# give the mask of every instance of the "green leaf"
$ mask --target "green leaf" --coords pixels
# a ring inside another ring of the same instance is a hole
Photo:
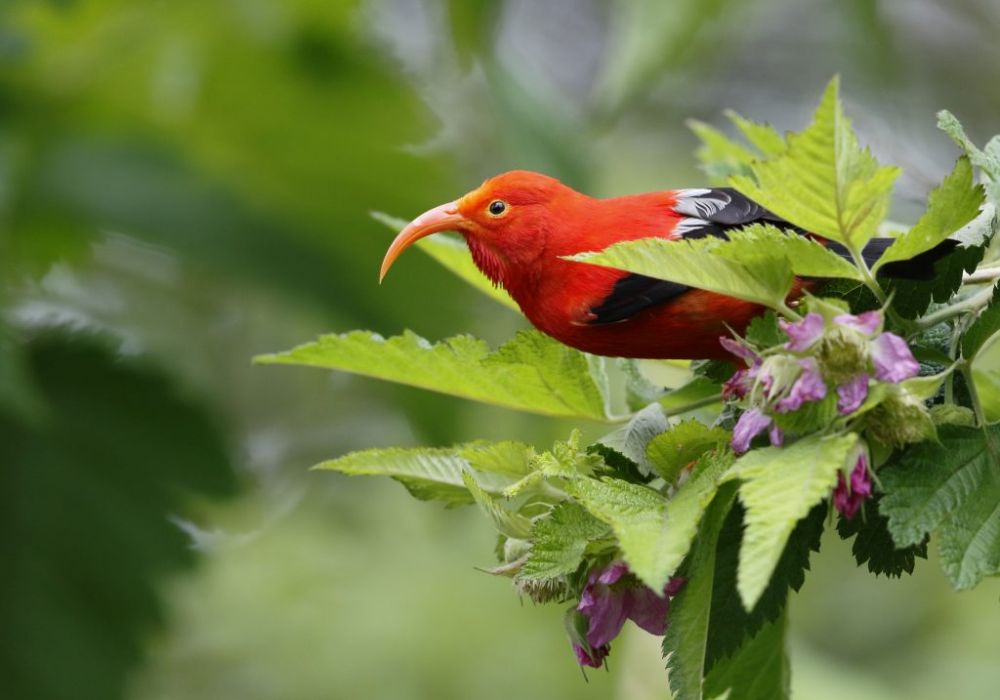
[[[653,403],[640,411],[624,426],[599,439],[599,443],[619,453],[631,461],[639,468],[641,473],[648,474],[653,473],[654,467],[647,455],[647,447],[654,438],[668,429],[669,424],[661,406],[657,403]]]
[[[748,175],[752,173],[751,164],[758,156],[742,145],[733,141],[717,129],[703,122],[691,119],[686,122],[688,126],[701,141],[701,145],[696,151],[696,156],[713,184],[725,184],[731,176],[738,174]]]
[[[566,490],[595,517],[611,526],[618,540],[625,559],[633,573],[649,587],[657,591],[662,590],[670,574],[660,556],[666,501],[656,490],[617,479],[603,479],[583,478],[567,483]]]
[[[801,133],[791,133],[786,137],[787,149],[781,155],[753,165],[755,179],[747,176],[734,176],[731,181],[734,187],[780,216],[806,230],[845,245],[850,249],[860,251],[877,230],[888,209],[891,189],[899,172],[898,168],[880,167],[869,150],[860,148],[850,123],[843,113],[839,97],[839,78],[834,78],[830,83],[810,125]]]
[[[837,527],[838,532],[843,539],[854,537],[852,551],[859,566],[867,563],[869,571],[877,575],[884,574],[889,577],[901,577],[902,573],[913,574],[916,557],[927,558],[927,537],[920,544],[897,548],[888,529],[888,520],[880,511],[880,496],[865,502],[863,513],[851,519],[840,517]]]
[[[733,110],[726,110],[725,114],[751,144],[766,157],[771,158],[781,155],[788,148],[785,140],[771,125],[754,122],[743,117]]]
[[[793,233],[781,233],[769,225],[768,227],[781,235],[782,240],[773,244],[781,246],[790,262],[794,273],[804,277],[835,278],[862,281],[864,276],[854,264],[813,239]]]
[[[708,697],[716,698],[728,692],[727,700],[779,700],[790,697],[790,665],[786,649],[785,635],[787,627],[786,615],[782,614],[779,618],[763,627],[758,633],[748,640],[729,658],[719,663],[705,678],[705,692]]]
[[[791,266],[782,250],[760,244],[760,227],[753,230],[734,232],[727,243],[710,237],[692,240],[670,240],[650,238],[618,243],[602,251],[577,254],[567,259],[614,268],[695,287],[775,308],[782,308],[793,278]]]
[[[945,424],[938,432],[939,442],[926,442],[915,445],[892,459],[879,473],[885,492],[879,508],[889,521],[889,530],[898,547],[918,546],[931,531],[936,532],[942,568],[956,589],[965,589],[976,585],[980,579],[1000,573],[1000,468],[983,430]],[[989,428],[994,441],[1000,440],[1000,428]]]
[[[721,388],[718,382],[704,376],[695,376],[690,382],[663,395],[658,401],[662,408],[671,415],[678,415],[684,412],[685,408],[694,404],[699,404],[704,401],[709,401],[714,398],[721,404]],[[721,363],[728,367],[730,375],[732,373],[732,363]]]
[[[770,310],[765,313],[755,317],[748,326],[745,333],[746,340],[751,344],[761,348],[769,348],[787,341],[788,337],[779,327],[776,314]]]
[[[885,252],[873,268],[875,272],[886,263],[910,259],[935,247],[978,216],[984,200],[983,188],[973,183],[972,167],[967,156],[959,158],[952,173],[946,177],[940,186],[929,194],[927,210],[914,227],[898,238]]]
[[[811,553],[819,551],[826,519],[827,507],[825,502],[814,507],[805,518],[798,522],[788,539],[769,584],[755,607],[749,613],[744,607],[737,589],[740,548],[744,532],[745,509],[738,503],[734,504],[724,525],[719,540],[713,589],[711,621],[705,667],[710,670],[721,660],[731,655],[747,638],[755,635],[765,624],[777,620],[786,606],[789,591],[799,591],[804,583]]]
[[[857,443],[857,435],[850,433],[842,436],[812,436],[804,438],[786,447],[771,447],[753,450],[742,456],[728,472],[727,477],[741,480],[740,499],[746,509],[746,527],[740,554],[737,587],[745,607],[752,609],[766,588],[787,541],[796,523],[807,515],[814,505],[827,498],[836,484],[838,473]]]
[[[945,109],[938,113],[938,127],[950,136],[965,152],[973,165],[981,169],[990,180],[989,189],[990,198],[996,203],[1000,203],[1000,139],[994,137],[983,150],[979,149],[966,135],[962,126],[956,117]]]
[[[414,496],[422,500],[440,500],[452,505],[472,503],[474,499],[467,488],[462,474],[474,466],[479,486],[488,493],[498,494],[529,472],[529,461],[533,454],[532,447],[518,443],[503,442],[499,443],[472,443],[449,448],[382,448],[357,451],[339,458],[322,462],[312,469],[337,471],[349,475],[368,475],[387,476],[402,482]]]
[[[546,580],[573,573],[579,568],[589,541],[609,536],[609,526],[589,514],[583,507],[573,501],[565,501],[558,504],[548,516],[535,521],[530,534],[531,548],[528,558],[516,577],[520,580]]]
[[[650,441],[646,449],[649,461],[656,473],[670,483],[675,481],[683,469],[707,452],[728,442],[730,437],[729,432],[719,427],[710,427],[699,421],[691,419],[676,424],[667,431],[657,436]]]
[[[493,284],[475,265],[471,257],[467,246],[462,240],[444,235],[437,235],[418,240],[415,245],[437,262],[482,293],[514,311],[520,312],[520,308],[505,290]],[[372,212],[371,217],[397,232],[403,229],[409,222],[380,212]]]
[[[480,486],[471,472],[466,470],[461,474],[464,485],[481,509],[490,519],[499,533],[509,538],[522,540],[527,538],[531,530],[532,524],[530,520],[524,516],[506,509],[491,495]]]
[[[586,356],[536,331],[522,331],[492,354],[486,343],[465,334],[433,344],[409,331],[387,339],[368,331],[356,331],[345,334],[331,334],[282,353],[258,356],[255,361],[262,364],[292,364],[340,370],[400,383],[482,402],[545,415],[608,420],[604,397]]]
[[[966,360],[972,361],[984,346],[1000,329],[1000,285],[994,289],[994,293],[989,305],[980,314],[964,334],[961,341],[962,355]]]
[[[676,700],[699,700],[702,696],[702,685],[705,672],[705,657],[707,648],[717,545],[722,527],[734,499],[735,490],[731,486],[719,492],[706,511],[701,521],[686,570],[687,584],[671,601],[669,620],[662,647],[666,658],[670,686]]]

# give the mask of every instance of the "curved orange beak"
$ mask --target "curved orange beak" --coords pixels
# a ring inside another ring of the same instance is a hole
[[[380,284],[389,269],[402,252],[418,240],[435,233],[452,230],[458,230],[467,220],[459,213],[457,200],[434,208],[420,215],[405,227],[392,242],[386,253],[381,266],[379,277]]]

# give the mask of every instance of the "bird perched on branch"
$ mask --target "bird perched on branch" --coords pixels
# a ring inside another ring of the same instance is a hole
[[[624,357],[671,359],[729,358],[717,340],[731,329],[742,333],[753,317],[765,310],[757,304],[655,278],[564,259],[578,253],[601,250],[617,242],[653,237],[676,240],[709,236],[726,237],[728,232],[758,222],[809,235],[731,188],[669,190],[605,199],[592,198],[576,191],[553,178],[529,171],[512,171],[494,177],[462,197],[421,214],[400,232],[388,249],[381,267],[380,280],[406,248],[425,236],[444,231],[456,231],[465,238],[476,266],[492,281],[506,289],[535,327],[565,344],[593,354]],[[879,271],[889,277],[924,278],[933,274],[933,262],[952,247],[946,244],[911,260],[891,263]],[[862,253],[870,264],[878,259],[893,239],[873,239]],[[794,298],[819,281],[796,279],[789,297]],[[847,250],[832,242],[827,245],[849,258]]]

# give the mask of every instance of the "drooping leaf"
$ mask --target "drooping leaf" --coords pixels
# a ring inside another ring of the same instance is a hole
[[[468,248],[462,240],[443,235],[437,235],[418,240],[415,245],[437,262],[479,291],[510,309],[520,312],[519,307],[506,291],[495,285],[479,271],[472,260]],[[372,212],[372,217],[389,228],[397,232],[407,225],[407,221],[379,212]]]
[[[368,331],[355,331],[344,334],[331,334],[285,352],[259,356],[254,361],[263,364],[293,364],[346,371],[505,407],[547,415],[607,420],[604,397],[586,356],[536,331],[523,331],[492,353],[485,342],[463,334],[434,344],[409,331],[387,339]]]
[[[840,517],[837,527],[838,532],[843,539],[854,537],[852,551],[859,566],[867,564],[869,571],[877,575],[883,574],[889,577],[900,577],[902,573],[913,574],[916,557],[927,558],[927,537],[920,544],[897,548],[888,529],[888,520],[880,511],[879,503],[881,499],[877,497],[869,500],[864,505],[864,512],[851,519]]]
[[[536,520],[530,533],[531,547],[527,560],[515,578],[525,580],[545,580],[573,573],[580,566],[588,543],[593,540],[610,534],[608,525],[594,517],[580,505],[571,501],[564,501],[556,506],[548,516]]]
[[[653,439],[668,429],[669,424],[661,406],[657,403],[653,403],[640,411],[624,426],[600,438],[599,443],[618,452],[636,465],[643,474],[651,474],[655,467],[647,456],[647,447]]]
[[[648,586],[654,590],[662,590],[667,581],[669,574],[660,555],[660,545],[663,528],[666,500],[656,491],[648,487],[616,479],[602,479],[584,478],[569,482],[566,486],[567,491],[595,517],[611,526],[619,542],[625,559],[633,573]]]
[[[845,464],[858,439],[855,433],[825,437],[817,435],[806,437],[786,447],[771,447],[752,450],[740,458],[727,473],[727,478],[741,479],[740,500],[746,509],[746,527],[740,552],[737,587],[745,607],[751,611],[769,582],[790,534],[798,521],[805,517],[814,506],[829,495],[836,484],[838,472]]]
[[[495,498],[480,486],[470,471],[466,470],[461,473],[464,485],[479,507],[493,523],[498,532],[506,537],[521,540],[526,539],[531,531],[532,524],[528,518],[506,508]]]
[[[615,244],[600,252],[580,253],[567,259],[610,267],[707,290],[774,308],[781,308],[792,282],[791,265],[781,249],[760,244],[759,229],[734,232],[726,242],[711,238],[672,241],[663,239],[648,238]]]
[[[474,501],[463,480],[463,473],[471,467],[475,469],[478,485],[487,493],[498,494],[530,472],[529,461],[534,452],[529,446],[518,443],[503,442],[499,443],[472,443],[449,448],[383,448],[358,451],[316,465],[313,469],[337,471],[349,475],[368,475],[387,476],[402,482],[414,496],[423,500],[440,500],[450,505],[468,504]]]
[[[777,620],[770,622],[745,643],[730,657],[721,662],[711,670],[705,680],[706,697],[717,698],[728,692],[726,700],[780,700],[790,697],[790,665],[786,648],[785,635],[787,627],[786,615],[782,614]]]
[[[662,647],[667,663],[669,684],[676,700],[701,700],[703,680],[706,669],[705,658],[707,649],[718,540],[724,522],[734,499],[735,490],[730,484],[717,494],[702,517],[686,569],[687,582],[684,587],[671,601],[668,624]]]
[[[967,156],[959,158],[951,174],[946,177],[940,186],[929,194],[927,210],[916,224],[907,232],[899,237],[885,252],[874,267],[876,271],[885,264],[893,261],[908,260],[924,252],[932,249],[978,216],[984,200],[983,188],[974,183],[972,167]]]
[[[868,149],[862,149],[839,100],[839,79],[835,77],[828,86],[811,124],[803,132],[787,134],[787,149],[779,156],[753,163],[754,178],[736,175],[731,181],[734,187],[777,214],[806,230],[842,244],[859,252],[876,231],[888,211],[890,191],[900,170],[890,167],[880,167]]]
[[[668,482],[674,482],[685,467],[689,466],[703,454],[729,441],[729,432],[719,427],[710,427],[697,420],[689,419],[676,424],[667,431],[657,436],[650,441],[646,449],[649,460],[655,472]]]
[[[885,492],[879,508],[888,519],[889,532],[898,547],[918,546],[932,531],[938,544],[943,569],[956,589],[971,588],[982,578],[1000,573],[1000,461],[991,452],[991,444],[983,430],[944,424],[938,432],[939,442],[919,443],[893,458],[879,473]],[[994,443],[1000,442],[1000,429],[991,426],[990,431]]]
[[[706,658],[706,667],[709,671],[717,662],[730,656],[748,637],[752,637],[766,624],[778,619],[785,607],[790,591],[799,591],[804,583],[811,553],[819,551],[828,508],[824,502],[814,507],[806,517],[798,522],[788,539],[769,584],[752,611],[747,612],[741,600],[737,587],[739,552],[744,530],[745,509],[737,502],[730,511],[719,539],[713,590],[711,621]]]

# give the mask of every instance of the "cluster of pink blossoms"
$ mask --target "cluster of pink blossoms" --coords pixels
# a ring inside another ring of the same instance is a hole
[[[882,331],[883,319],[880,311],[870,311],[857,315],[842,313],[824,315],[813,311],[797,322],[778,321],[789,341],[776,348],[759,351],[740,341],[724,337],[719,341],[730,353],[746,361],[747,367],[736,372],[722,388],[725,399],[741,400],[746,408],[734,427],[731,446],[738,455],[746,452],[755,437],[767,430],[771,445],[781,446],[786,437],[781,427],[784,417],[829,399],[831,419],[854,414],[865,403],[874,382],[897,384],[918,375],[919,366],[905,340],[894,333]],[[866,450],[862,444],[847,480],[841,473],[834,495],[834,504],[845,517],[854,517],[862,502],[872,494],[870,467]],[[834,391],[836,396],[835,411],[832,406]]]
[[[685,583],[684,578],[671,578],[660,595],[635,579],[624,562],[616,561],[604,568],[591,571],[577,607],[570,612],[567,625],[578,664],[598,668],[610,652],[610,642],[618,635],[627,619],[632,619],[638,626],[654,635],[661,635],[665,633],[670,598],[678,593]]]

